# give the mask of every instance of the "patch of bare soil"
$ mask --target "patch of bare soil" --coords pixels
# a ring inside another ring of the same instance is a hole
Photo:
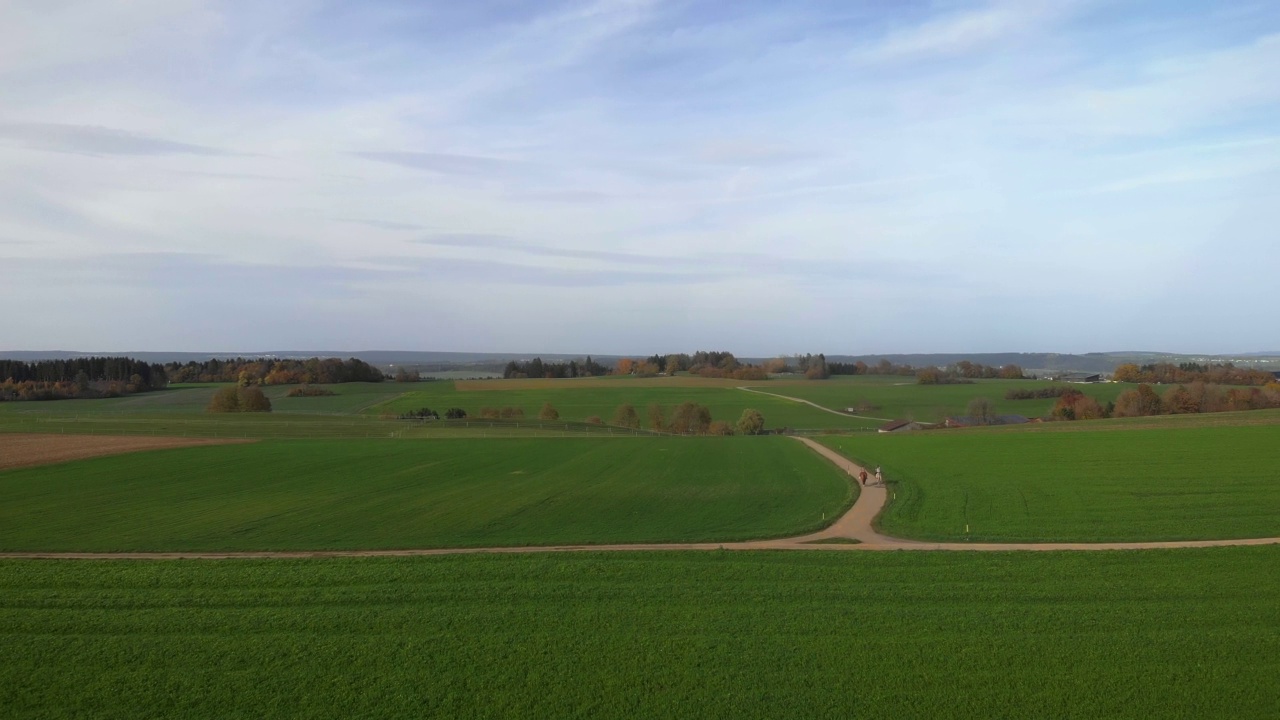
[[[244,442],[244,440],[164,437],[38,434],[0,434],[0,470],[43,465],[96,457],[149,450]]]

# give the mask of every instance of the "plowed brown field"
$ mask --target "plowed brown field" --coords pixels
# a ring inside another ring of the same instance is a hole
[[[38,434],[0,434],[0,470],[49,464],[89,458],[148,450],[244,442],[243,440],[189,438]]]

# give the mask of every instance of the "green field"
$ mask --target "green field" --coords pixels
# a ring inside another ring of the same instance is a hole
[[[864,406],[868,408],[859,414],[890,419],[912,419],[924,422],[940,422],[948,416],[964,416],[970,401],[979,397],[989,399],[997,414],[1016,414],[1028,417],[1048,416],[1056,399],[1006,400],[1005,393],[1012,389],[1034,389],[1055,386],[1055,383],[1039,380],[977,380],[972,384],[936,385],[919,385],[912,377],[890,376],[835,376],[825,381],[782,381],[750,385],[757,389],[808,400],[835,410]],[[1120,383],[1100,383],[1071,385],[1105,405],[1136,385]]]
[[[1268,537],[1280,536],[1280,425],[1177,427],[1116,432],[1104,429],[1116,421],[1092,423],[1057,423],[1043,427],[1078,426],[1078,432],[1028,431],[936,431],[911,434],[825,438],[823,443],[869,466],[882,465],[897,494],[880,518],[881,531],[897,537],[952,541],[1030,542],[1067,541],[1135,541]],[[1233,414],[1238,420],[1251,414]]]
[[[0,550],[59,551],[337,549],[412,548],[595,543],[724,541],[797,534],[822,527],[852,502],[854,490],[844,474],[798,442],[782,438],[620,438],[415,440],[276,441],[155,451],[0,472]]]
[[[181,385],[162,391],[109,399],[0,403],[0,432],[49,432],[267,438],[429,436],[466,435],[458,430],[488,428],[478,416],[482,408],[520,407],[525,412],[524,430],[555,432],[602,432],[599,427],[582,427],[592,415],[610,423],[619,404],[632,403],[645,423],[650,402],[665,406],[668,420],[673,407],[688,400],[709,406],[715,419],[735,423],[747,407],[762,411],[768,428],[836,429],[847,430],[874,428],[878,422],[840,416],[801,403],[739,390],[734,382],[681,377],[656,379],[613,377],[576,380],[496,380],[461,383],[442,381],[416,383],[355,383],[323,386],[337,395],[293,398],[285,396],[293,386],[268,386],[264,389],[274,408],[270,414],[208,414],[205,409],[219,385]],[[451,406],[467,409],[472,425],[395,422],[396,415],[428,406],[441,414]],[[535,420],[546,401],[560,412],[561,425],[538,424]]]
[[[1267,718],[1280,713],[1280,547],[1089,553],[921,553],[741,552],[549,555],[279,561],[93,562],[0,561],[0,707],[6,717],[150,718],[400,717],[481,718],[542,717],[871,718]]]
[[[649,404],[656,403],[667,408],[668,418],[672,408],[686,401],[703,404],[711,410],[714,419],[735,423],[746,408],[757,409],[763,414],[768,428],[853,429],[874,427],[880,423],[830,413],[802,403],[740,390],[733,381],[708,381],[697,378],[676,377],[656,379],[628,378],[565,380],[496,380],[462,384],[463,389],[445,381],[414,386],[412,392],[367,409],[370,414],[388,413],[397,414],[425,406],[441,411],[448,407],[462,407],[474,415],[482,407],[521,407],[528,417],[536,417],[544,402],[550,402],[559,412],[562,419],[582,421],[596,415],[609,423],[619,405],[629,403],[635,407],[645,422]]]

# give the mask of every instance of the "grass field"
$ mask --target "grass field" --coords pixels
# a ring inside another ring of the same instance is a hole
[[[823,443],[869,466],[882,465],[897,494],[879,519],[882,531],[898,537],[953,541],[968,539],[997,542],[1078,541],[1082,542],[1238,538],[1280,536],[1280,425],[1174,427],[1116,432],[1104,429],[1110,420],[1073,432],[1035,431],[938,431],[913,434],[826,438]]]
[[[359,717],[450,718],[569,717],[842,718],[1268,718],[1280,711],[1280,547],[1140,552],[1012,554],[844,553],[667,553],[278,561],[98,562],[0,561],[0,707],[6,717],[193,718]]]
[[[0,550],[61,551],[331,549],[415,548],[632,542],[683,542],[733,540],[796,534],[823,526],[850,504],[855,491],[844,474],[793,439],[767,438],[663,438],[394,441],[279,441],[154,451],[2,472],[0,480]]]
[[[412,392],[367,409],[370,414],[399,413],[425,406],[439,411],[452,406],[462,407],[474,415],[482,407],[522,407],[527,417],[536,417],[544,402],[549,402],[560,412],[560,418],[581,421],[594,415],[609,422],[620,404],[631,403],[645,421],[647,408],[653,402],[667,407],[668,416],[673,407],[686,401],[704,404],[711,410],[714,419],[736,422],[745,408],[757,409],[763,414],[768,428],[837,429],[875,428],[878,422],[832,414],[805,404],[736,389],[741,382],[680,377],[670,378],[631,378],[619,377],[566,380],[500,380],[453,384],[440,382],[415,386]]]
[[[912,419],[925,422],[940,422],[948,416],[966,415],[969,401],[979,397],[989,399],[997,414],[1018,414],[1030,417],[1039,417],[1049,414],[1056,399],[1006,400],[1005,393],[1012,389],[1034,389],[1057,385],[1046,381],[1014,380],[978,380],[971,384],[941,385],[918,385],[912,377],[888,376],[835,376],[825,381],[779,381],[749,385],[757,389],[808,400],[828,408],[840,410],[865,404],[868,408],[863,414],[879,417]],[[1123,383],[1100,383],[1071,385],[1104,404],[1113,400],[1121,393],[1137,386]]]

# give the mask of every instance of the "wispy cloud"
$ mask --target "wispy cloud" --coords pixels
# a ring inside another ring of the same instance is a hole
[[[427,236],[414,240],[419,244],[440,247],[506,251],[538,257],[604,261],[631,265],[668,266],[675,264],[677,260],[670,257],[657,257],[633,253],[584,249],[569,249],[531,242],[504,235],[475,233],[447,233]]]
[[[52,123],[0,123],[0,140],[6,140],[34,149],[94,155],[156,156],[169,155],[224,155],[229,153],[216,148],[143,135],[110,128]]]
[[[359,151],[352,154],[363,159],[446,175],[480,176],[485,175],[504,175],[527,167],[527,163],[516,161],[482,156],[455,154],[400,151]]]
[[[417,224],[404,222],[374,219],[346,218],[336,218],[340,222],[361,225],[385,230],[402,231],[412,231],[425,229],[422,226]]]
[[[929,18],[918,24],[892,31],[875,44],[858,53],[863,58],[880,61],[902,60],[929,57],[948,56],[991,47],[1009,39],[1023,37],[1067,13],[1075,3],[1064,0],[1000,0],[969,9]]]
[[[69,1],[0,4],[0,237],[7,260],[0,302],[25,311],[0,315],[0,335],[17,345],[74,347],[96,337],[147,344],[278,345],[277,337],[324,345],[403,346],[406,311],[436,347],[492,349],[560,343],[587,350],[711,344],[745,352],[1041,347],[1071,350],[1123,345],[1233,347],[1258,329],[1195,307],[1176,319],[1143,310],[1185,292],[1187,277],[1207,296],[1241,297],[1272,282],[1262,271],[1280,265],[1277,150],[1280,120],[1280,8],[1273,3],[1218,5],[1135,0],[1116,7],[1093,0],[958,0],[797,4],[574,0],[533,3],[406,3],[393,0],[214,4],[188,0],[143,0],[122,4]],[[1224,236],[1251,262],[1236,270],[1212,261]],[[126,328],[83,319],[90,286],[94,316],[139,317]],[[835,341],[830,331],[833,307],[858,317]],[[1042,282],[1051,264],[1070,288]]]

